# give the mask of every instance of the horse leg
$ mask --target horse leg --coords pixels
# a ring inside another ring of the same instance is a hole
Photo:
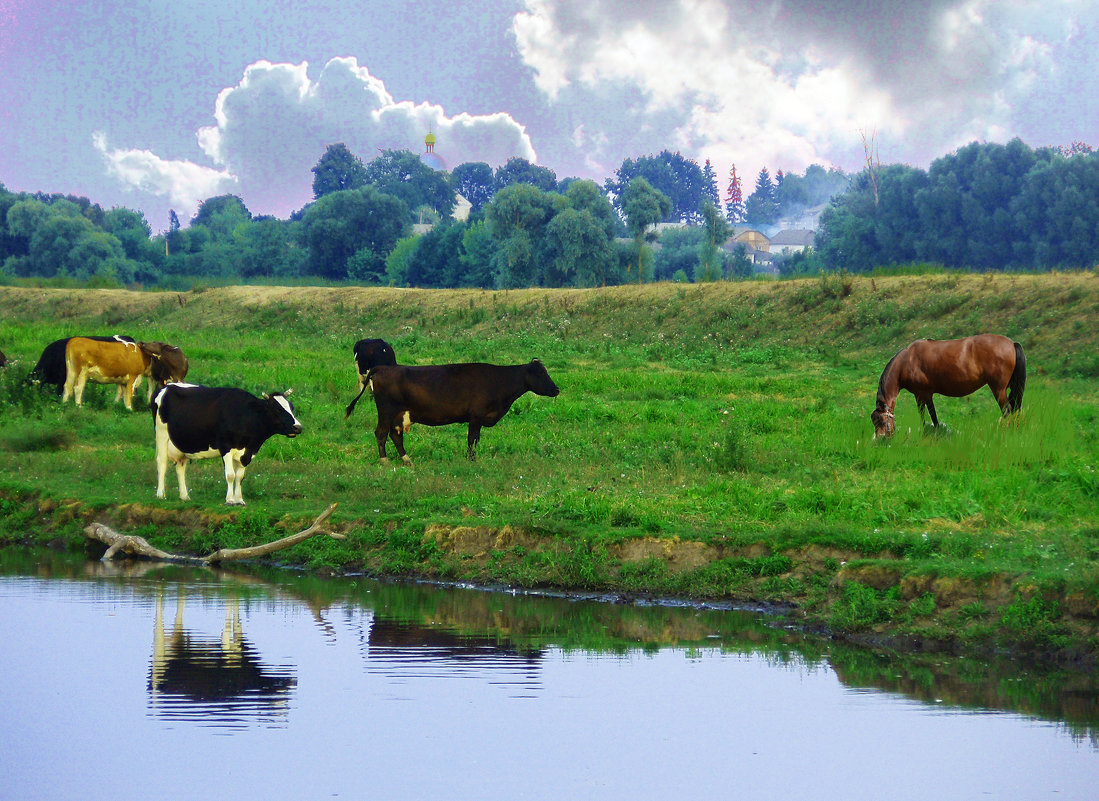
[[[932,421],[932,425],[936,428],[940,427],[933,401],[933,396],[929,396],[927,400],[926,405]]]
[[[995,387],[991,384],[989,385],[1000,408],[1001,409],[1002,417],[1006,417],[1012,410],[1008,400],[1006,387]]]

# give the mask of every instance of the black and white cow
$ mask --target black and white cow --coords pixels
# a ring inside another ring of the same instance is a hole
[[[259,397],[237,388],[215,388],[186,384],[169,384],[157,394],[152,404],[154,423],[158,480],[156,497],[165,498],[165,478],[169,460],[175,464],[181,500],[190,500],[185,475],[189,460],[220,456],[224,461],[227,490],[225,504],[233,506],[244,506],[241,485],[246,469],[264,442],[276,433],[292,438],[301,433],[302,428],[287,397],[292,390]]]
[[[373,367],[381,365],[397,365],[395,354],[391,345],[382,339],[363,339],[356,342],[353,348],[354,357],[360,390],[358,394],[346,408],[345,419],[349,418],[363,393],[369,387],[368,374]]]

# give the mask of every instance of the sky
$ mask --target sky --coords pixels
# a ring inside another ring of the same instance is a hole
[[[479,0],[475,3],[291,0],[84,0],[0,0],[0,182],[7,190],[84,195],[105,208],[122,206],[143,211],[155,232],[167,228],[169,208],[186,224],[205,197],[238,194],[252,213],[286,217],[313,199],[311,170],[329,144],[342,142],[365,162],[390,147],[423,152],[426,133],[437,135],[436,152],[451,166],[479,160],[496,167],[516,155],[551,168],[559,176],[606,180],[625,160],[669,149],[715,167],[722,196],[733,164],[748,194],[761,168],[800,174],[812,163],[856,173],[871,147],[880,162],[922,167],[970,142],[1006,142],[1017,136],[1033,147],[1085,142],[1099,147],[1099,4],[1090,0],[771,0]]]

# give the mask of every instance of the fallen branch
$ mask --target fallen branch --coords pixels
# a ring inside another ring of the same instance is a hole
[[[204,557],[195,557],[168,553],[152,546],[143,537],[120,534],[104,524],[96,522],[86,527],[83,531],[88,538],[107,544],[108,548],[101,561],[113,560],[119,553],[161,561],[208,565],[228,561],[260,557],[298,544],[318,534],[324,534],[334,539],[341,540],[346,536],[322,528],[337,507],[338,503],[331,503],[305,530],[272,542],[256,546],[233,549],[221,549]]]

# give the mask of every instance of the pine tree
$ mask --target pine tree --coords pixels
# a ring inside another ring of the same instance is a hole
[[[708,159],[704,162],[703,175],[704,184],[703,188],[704,200],[709,200],[716,208],[720,209],[721,205],[720,196],[717,183],[716,172]]]
[[[741,182],[736,173],[735,163],[730,170],[727,193],[725,199],[725,212],[727,220],[734,225],[743,221],[745,213]]]

